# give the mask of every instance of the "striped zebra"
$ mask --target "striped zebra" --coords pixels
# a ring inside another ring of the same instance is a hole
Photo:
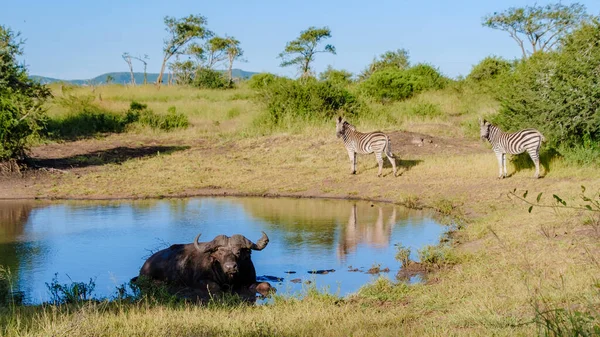
[[[357,154],[369,154],[374,152],[379,166],[378,176],[381,176],[383,164],[382,154],[385,153],[385,154],[393,166],[393,173],[396,177],[396,169],[395,158],[391,151],[391,144],[388,136],[381,132],[377,132],[363,133],[356,131],[355,127],[346,121],[342,117],[338,117],[336,124],[336,134],[338,138],[342,138],[350,159],[351,165],[351,173],[356,174]]]
[[[499,179],[503,178],[507,176],[506,161],[506,153],[515,154],[519,154],[527,151],[535,165],[535,178],[539,178],[539,151],[541,144],[546,139],[538,130],[530,128],[513,133],[506,133],[500,130],[497,126],[493,125],[487,121],[480,118],[480,135],[482,139],[487,139],[492,145],[493,150],[497,158],[499,166]]]

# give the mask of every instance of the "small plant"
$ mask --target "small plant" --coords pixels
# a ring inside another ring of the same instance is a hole
[[[522,195],[518,194],[516,188],[512,191],[508,193],[508,197],[517,199],[522,201],[529,205],[528,212],[531,213],[534,207],[551,208],[556,211],[562,208],[566,209],[583,210],[595,213],[600,213],[600,192],[590,195],[586,193],[586,187],[582,185],[581,188],[581,192],[579,196],[581,200],[585,204],[573,205],[568,205],[564,199],[554,193],[552,196],[553,200],[552,204],[539,203],[542,200],[543,192],[540,192],[535,199],[535,203],[528,200],[529,191],[525,190]]]
[[[51,298],[51,303],[56,304],[62,304],[81,303],[92,299],[92,295],[95,288],[95,281],[90,278],[89,283],[79,282],[73,282],[69,276],[70,284],[60,284],[58,281],[58,273],[56,273],[51,283],[45,283]]]
[[[371,268],[368,269],[367,274],[378,274],[382,271],[381,266],[380,264],[374,263]]]
[[[418,253],[420,262],[424,267],[429,269],[442,267],[448,265],[452,265],[457,263],[457,257],[453,253],[450,247],[443,245],[434,246],[428,245],[418,250]]]
[[[14,307],[23,303],[23,293],[19,291],[15,291],[13,288],[13,278],[10,269],[0,266],[0,307]]]
[[[456,207],[453,203],[453,202],[447,199],[439,199],[434,203],[433,208],[444,215],[451,215],[453,214]]]
[[[597,309],[593,303],[589,303],[588,307],[584,306],[577,306],[577,308],[571,305],[567,305],[563,307],[557,307],[543,296],[539,296],[532,300],[531,304],[535,312],[535,316],[533,320],[537,327],[540,336],[579,336],[583,337],[600,335],[600,316]]]
[[[227,117],[228,119],[232,119],[240,115],[241,112],[239,107],[233,107],[227,111]]]
[[[358,292],[358,296],[368,299],[372,299],[380,301],[396,301],[403,300],[406,296],[409,290],[409,286],[404,283],[395,284],[388,277],[380,276],[375,281],[360,288]]]
[[[183,302],[181,298],[174,295],[164,283],[155,281],[145,276],[140,276],[129,282],[129,286],[132,291],[132,299],[140,299],[144,298],[156,302],[154,303],[171,305]]]
[[[402,203],[405,207],[413,209],[419,209],[422,207],[421,202],[419,197],[415,195],[409,195],[405,197]]]
[[[410,259],[411,249],[400,244],[399,243],[396,247],[396,252],[395,259],[400,262],[401,262],[403,268],[409,265],[411,261]]]

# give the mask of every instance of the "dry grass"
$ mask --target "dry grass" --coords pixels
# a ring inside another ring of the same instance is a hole
[[[189,149],[111,164],[72,170],[66,174],[52,174],[32,185],[36,196],[65,198],[144,197],[214,194],[253,194],[369,198],[437,207],[466,219],[467,225],[454,235],[458,245],[452,250],[459,264],[437,271],[426,284],[407,287],[380,281],[353,297],[342,300],[316,293],[303,300],[277,298],[274,304],[257,307],[168,307],[147,305],[91,304],[66,313],[56,308],[23,308],[2,333],[8,335],[148,336],[231,335],[237,336],[302,335],[338,336],[342,335],[511,336],[536,334],[538,327],[531,321],[536,317],[535,304],[544,299],[550,308],[600,308],[597,284],[600,265],[599,237],[587,234],[582,212],[535,209],[530,215],[525,204],[508,199],[507,193],[515,188],[549,196],[556,193],[570,202],[577,199],[581,184],[593,191],[600,189],[600,173],[594,168],[569,166],[559,159],[551,161],[551,170],[543,179],[533,180],[531,169],[516,172],[508,179],[496,180],[497,165],[493,152],[452,154],[441,149],[438,153],[404,155],[401,150],[396,151],[401,160],[418,162],[414,167],[401,167],[402,176],[392,177],[388,162],[382,179],[376,177],[377,168],[373,156],[359,156],[358,175],[351,176],[342,142],[334,137],[333,124],[266,136],[257,136],[247,127],[261,109],[250,100],[251,92],[245,89],[213,92],[166,87],[158,91],[151,87],[125,88],[114,86],[96,89],[96,95],[102,94],[102,103],[113,109],[126,109],[131,98],[146,103],[158,113],[173,105],[190,117],[191,128],[168,133],[140,130],[79,143],[110,147],[114,144],[166,144],[189,145]],[[424,94],[410,101],[375,108],[386,110],[395,119],[382,125],[366,120],[357,121],[361,129],[408,130],[449,137],[474,138],[470,123],[481,112],[488,114],[496,108],[494,102],[469,93],[459,94],[448,91]],[[421,118],[405,115],[406,105],[415,104],[415,99],[439,105],[445,115],[432,118]],[[542,201],[550,203],[551,199],[545,196]]]

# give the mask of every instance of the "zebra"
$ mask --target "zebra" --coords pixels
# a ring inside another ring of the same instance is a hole
[[[539,178],[539,151],[541,144],[545,139],[543,135],[537,130],[532,128],[526,129],[513,133],[506,133],[502,131],[496,126],[483,119],[479,118],[480,128],[480,135],[482,139],[487,139],[492,145],[493,150],[497,158],[499,166],[499,179],[505,178],[507,174],[506,163],[506,153],[515,154],[519,154],[527,151],[535,165],[535,171],[534,178]]]
[[[380,177],[382,173],[383,162],[382,155],[384,153],[392,164],[394,177],[397,171],[396,167],[395,158],[391,151],[391,146],[389,138],[387,135],[379,131],[367,133],[363,133],[356,131],[356,128],[341,117],[338,117],[336,124],[336,135],[338,138],[342,138],[350,159],[351,165],[351,173],[356,175],[357,154],[369,154],[374,152],[379,166],[378,177]]]

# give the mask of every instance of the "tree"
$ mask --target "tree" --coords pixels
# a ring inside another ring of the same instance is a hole
[[[17,56],[22,55],[22,47],[23,41],[19,39],[20,34],[14,32],[10,29],[0,25],[0,160],[15,159],[23,158],[29,141],[40,129],[45,116],[45,112],[43,106],[45,102],[51,95],[50,90],[45,86],[29,78],[25,67],[17,62]]]
[[[409,61],[409,52],[405,49],[398,49],[395,51],[387,51],[379,56],[379,59],[375,58],[369,66],[359,75],[359,79],[362,81],[367,79],[375,72],[382,69],[389,68],[393,68],[399,70],[404,70],[408,68],[410,64]]]
[[[537,53],[523,61],[516,64],[513,71],[509,72],[503,82],[509,84],[497,86],[496,93],[500,106],[499,114],[494,116],[493,120],[506,131],[516,131],[520,129],[534,127],[541,131],[547,140],[547,147],[557,149],[562,155],[579,151],[579,155],[570,158],[583,163],[596,157],[596,164],[600,158],[600,68],[600,20],[592,19],[562,39],[561,44],[555,53]]]
[[[282,62],[280,66],[285,67],[294,65],[298,67],[302,78],[305,78],[311,75],[311,63],[314,59],[317,53],[330,53],[335,55],[336,51],[333,45],[327,44],[323,49],[319,50],[318,47],[319,43],[323,40],[331,37],[331,30],[327,27],[320,28],[310,27],[306,30],[301,32],[299,37],[292,41],[288,42],[283,52],[279,54],[279,58],[281,58]]]
[[[585,7],[581,4],[575,3],[567,6],[560,3],[543,6],[538,5],[522,7],[512,7],[503,12],[485,16],[482,23],[483,26],[508,32],[512,39],[516,41],[522,52],[523,59],[538,51],[547,51],[553,49],[561,38],[570,33],[584,21],[588,18]],[[526,46],[526,42],[530,44],[530,50]]]
[[[163,19],[166,26],[166,30],[169,34],[168,38],[164,40],[164,46],[163,50],[164,54],[161,69],[157,80],[157,84],[160,88],[165,68],[169,59],[174,55],[183,54],[186,50],[186,46],[192,41],[196,39],[206,39],[213,35],[213,33],[205,27],[207,22],[206,18],[200,15],[190,15],[190,16],[179,19],[167,16]]]
[[[131,58],[135,59],[143,63],[144,67],[144,78],[143,83],[144,85],[147,84],[147,60],[149,59],[148,55],[145,54],[143,58],[139,56],[136,57],[132,56]]]
[[[240,41],[232,37],[226,37],[227,41],[227,46],[226,50],[228,61],[228,75],[230,83],[233,81],[232,70],[233,64],[235,60],[240,60],[243,55],[243,51],[240,46]]]
[[[131,79],[131,85],[135,86],[135,80],[132,63],[132,59],[131,55],[127,52],[126,52],[122,54],[122,57],[129,67]]]
[[[109,75],[106,76],[106,84],[109,84],[113,82],[114,81],[114,77],[113,76],[109,74]]]

